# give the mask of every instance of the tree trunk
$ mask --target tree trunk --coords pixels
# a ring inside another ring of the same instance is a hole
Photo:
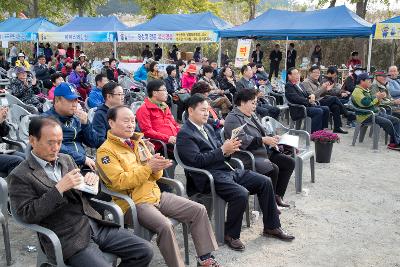
[[[366,43],[365,43],[364,39],[357,39],[359,38],[355,39],[355,48],[356,46],[359,50],[358,49],[359,54],[362,59],[363,63],[363,66],[367,66],[368,54],[367,56],[366,51],[368,51],[368,47],[366,50],[365,47]],[[362,18],[365,19],[366,13],[366,9],[368,2],[368,0],[359,0],[356,4],[356,14]]]
[[[356,4],[356,14],[362,18],[365,19],[366,14],[366,10],[368,2],[368,0],[359,0]]]
[[[33,0],[33,6],[32,13],[32,17],[37,18],[39,15],[39,0]]]
[[[249,20],[251,20],[255,18],[256,6],[256,1],[254,0],[248,0],[249,8]]]
[[[335,7],[336,3],[336,0],[331,0],[330,3],[329,8]]]

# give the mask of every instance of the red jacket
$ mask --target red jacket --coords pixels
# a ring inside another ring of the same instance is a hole
[[[188,92],[190,92],[192,88],[192,87],[197,81],[197,77],[194,75],[190,75],[190,74],[186,72],[183,74],[182,81],[182,88],[187,89]]]
[[[139,125],[141,131],[145,137],[149,138],[158,139],[166,143],[168,143],[169,136],[176,136],[180,129],[179,125],[178,125],[173,117],[168,105],[164,111],[155,104],[150,101],[149,98],[146,98],[143,105],[137,110],[136,114],[136,118]],[[160,145],[155,142],[155,150],[160,149]]]

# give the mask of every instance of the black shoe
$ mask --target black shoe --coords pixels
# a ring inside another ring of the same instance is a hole
[[[333,134],[334,133],[349,134],[347,133],[349,132],[345,131],[339,127],[339,128],[333,130]]]

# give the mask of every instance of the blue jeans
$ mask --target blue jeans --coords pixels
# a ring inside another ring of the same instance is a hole
[[[380,113],[375,116],[375,121],[382,129],[383,127],[384,131],[390,135],[390,142],[399,145],[400,143],[400,119],[397,118],[393,116],[385,114],[386,113]],[[372,116],[371,116],[364,120],[363,124],[370,123],[372,122]]]

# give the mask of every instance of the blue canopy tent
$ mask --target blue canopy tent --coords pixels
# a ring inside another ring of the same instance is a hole
[[[220,38],[220,31],[233,26],[210,12],[202,12],[204,13],[182,14],[159,14],[152,19],[142,24],[137,25],[126,30],[118,32],[118,42],[143,42],[166,43],[194,43],[215,42],[219,42],[219,49],[221,49]],[[219,54],[219,62],[220,60],[220,51]]]
[[[75,17],[73,20],[59,28],[59,29],[53,32],[41,32],[39,35],[39,39],[43,41],[45,40],[49,41],[70,42],[114,42],[114,52],[116,58],[116,36],[117,31],[124,30],[129,28],[124,24],[115,16],[109,16],[107,17]]]
[[[44,18],[23,19],[12,17],[0,23],[0,41],[37,41],[37,35],[39,31],[54,31],[58,29],[58,26],[50,22]]]
[[[337,7],[313,11],[300,12],[279,10],[271,9],[254,19],[241,25],[221,31],[221,37],[226,38],[244,38],[242,37],[275,40],[300,40],[325,39],[347,37],[370,37],[370,43],[372,39],[371,24],[361,18],[345,6],[339,6]]]

